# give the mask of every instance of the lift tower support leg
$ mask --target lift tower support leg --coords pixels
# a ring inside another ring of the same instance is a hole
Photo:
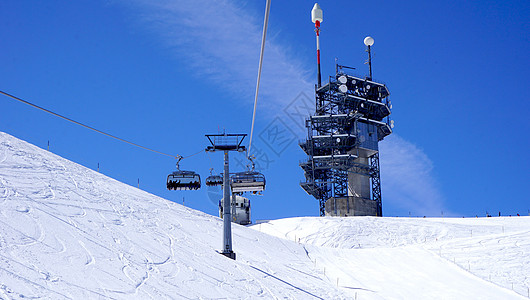
[[[223,250],[222,254],[230,258],[235,260],[236,254],[232,250],[231,220],[231,205],[230,203],[231,199],[230,195],[229,172],[229,157],[228,150],[224,150],[224,174],[223,178],[224,182],[223,189],[224,194],[223,199]]]

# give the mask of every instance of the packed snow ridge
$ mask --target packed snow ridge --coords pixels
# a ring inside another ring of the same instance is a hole
[[[530,265],[530,218],[442,219],[377,218],[365,217],[335,218],[297,218],[277,220],[248,227],[233,225],[233,244],[238,260],[231,260],[217,253],[222,243],[222,223],[220,219],[188,208],[119,182],[6,134],[0,132],[0,299],[38,298],[55,299],[257,299],[524,299],[528,296]]]

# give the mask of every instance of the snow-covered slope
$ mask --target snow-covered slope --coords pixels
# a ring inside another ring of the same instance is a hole
[[[237,261],[233,261],[217,253],[222,243],[221,222],[219,218],[195,211],[121,183],[8,135],[0,132],[0,298],[42,298],[61,299],[114,298],[129,299],[133,296],[140,299],[188,298],[225,299],[284,298],[312,298],[337,299],[349,297],[349,293],[338,288],[314,268],[302,246],[239,226],[233,226],[234,248],[237,254]]]
[[[403,275],[413,283],[412,276],[430,276],[427,288],[433,288],[441,282],[448,281],[454,284],[452,288],[463,298],[464,293],[469,291],[466,297],[475,299],[480,297],[464,282],[465,278],[458,278],[455,274],[470,273],[483,280],[514,291],[522,295],[530,297],[530,217],[470,218],[465,219],[453,218],[391,218],[357,217],[355,218],[296,218],[277,220],[252,226],[256,230],[305,244],[314,260],[321,261],[339,280],[362,281],[373,283],[380,279],[386,281],[377,284],[381,286],[389,286],[392,293],[401,293],[404,288]],[[425,288],[425,284],[410,286],[410,290]],[[350,272],[361,268],[362,272]]]
[[[525,299],[512,291],[489,282],[474,270],[475,264],[471,262],[471,273],[467,271],[466,260],[483,255],[515,264],[524,264],[522,272],[517,273],[515,268],[487,268],[496,275],[512,278],[528,274],[528,219],[519,218],[521,223],[506,219],[503,234],[500,225],[477,219],[473,225],[445,220],[410,220],[379,218],[350,218],[346,219],[308,218],[279,220],[249,228],[234,225],[233,230],[237,261],[233,261],[217,253],[221,245],[221,219],[195,211],[121,183],[8,135],[0,132],[0,298],[95,299],[103,298],[118,299],[166,299],[220,299],[288,298],[293,299],[452,299]],[[521,278],[517,286],[528,286],[528,278]],[[473,237],[465,237],[469,228],[473,228]],[[258,230],[280,235],[275,237]]]

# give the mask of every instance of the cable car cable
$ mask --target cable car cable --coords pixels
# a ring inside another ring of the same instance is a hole
[[[201,150],[193,154],[186,156],[182,156],[182,159],[186,159],[194,156],[200,153],[205,152],[205,150],[202,150],[201,148]]]
[[[180,156],[183,159],[191,157],[203,151],[203,150],[191,155],[183,157],[179,155],[172,155],[143,146],[126,140],[110,134],[94,128],[59,114],[39,106],[32,103],[10,94],[3,91],[0,91],[1,94],[28,105],[68,121],[99,133],[105,135],[109,137],[146,150],[159,154],[171,157],[178,159]]]
[[[252,120],[251,131],[249,141],[249,146],[247,152],[247,157],[250,157],[250,153],[253,134],[255,120],[257,103],[259,89],[261,76],[262,67],[264,51],[266,36],[269,16],[271,0],[267,0],[266,5],[264,23],[263,27],[263,31],[261,45],[260,58],[259,62],[257,82],[255,94],[253,113]]]

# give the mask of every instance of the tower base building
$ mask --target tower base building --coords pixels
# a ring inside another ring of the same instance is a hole
[[[363,198],[351,196],[338,198],[333,197],[326,201],[325,206],[325,216],[337,216],[341,217],[356,216],[381,216],[381,212],[379,211],[379,207],[376,202],[370,199]]]

